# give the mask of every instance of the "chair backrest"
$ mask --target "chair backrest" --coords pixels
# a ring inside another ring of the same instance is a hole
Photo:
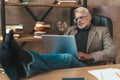
[[[92,21],[91,21],[93,25],[98,26],[108,27],[109,31],[110,31],[111,37],[113,37],[113,27],[112,20],[109,18],[105,16],[98,15],[94,15],[92,18]]]
[[[93,25],[98,26],[108,27],[109,30],[112,38],[113,38],[113,27],[112,20],[109,18],[105,16],[98,15],[94,15],[92,18],[92,21],[91,21]],[[116,59],[114,59],[112,60],[104,62],[107,64],[113,62],[111,63],[116,64]]]

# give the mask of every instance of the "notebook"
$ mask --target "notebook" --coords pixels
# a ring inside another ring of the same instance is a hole
[[[76,43],[75,39],[73,35],[42,35],[43,43],[46,53],[56,53],[54,54],[63,53],[61,54],[67,53],[71,54],[75,57],[78,58],[77,54],[77,50]]]
[[[64,78],[61,80],[86,80],[86,78],[85,77],[82,77],[78,78]]]

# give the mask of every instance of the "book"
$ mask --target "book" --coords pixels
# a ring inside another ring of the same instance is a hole
[[[86,78],[85,77],[82,77],[78,78],[64,78],[61,80],[86,80]]]
[[[6,24],[6,33],[8,34],[11,29],[12,31],[13,29],[14,33],[20,34],[24,32],[23,29],[23,24]]]
[[[13,29],[14,33],[13,35],[15,39],[17,39],[21,36],[19,35],[24,33],[23,28],[23,24],[6,24],[6,34],[8,34],[11,29],[12,31]]]
[[[42,34],[48,33],[51,26],[51,23],[49,22],[42,22],[38,21],[38,23],[37,21],[34,28],[35,32],[34,34],[37,36],[38,34],[38,36]]]
[[[57,4],[60,5],[76,5],[77,3],[77,1],[75,0],[59,0]]]

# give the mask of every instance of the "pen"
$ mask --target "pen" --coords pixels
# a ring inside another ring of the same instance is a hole
[[[104,79],[102,72],[100,70],[101,80],[105,80]]]
[[[120,79],[120,73],[119,75],[116,71],[115,73]]]

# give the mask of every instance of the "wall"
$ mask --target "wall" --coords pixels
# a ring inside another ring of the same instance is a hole
[[[118,64],[120,61],[119,56],[120,58],[120,31],[119,33],[120,27],[119,28],[120,24],[120,5],[119,7],[120,0],[113,0],[115,1],[111,0],[88,0],[88,4],[90,5],[94,5],[98,6],[98,8],[93,10],[94,12],[94,14],[98,14],[107,16],[111,18],[113,22],[114,28],[113,26],[114,34],[113,32],[114,36],[113,41],[114,41],[117,51],[118,55],[117,60]],[[13,24],[18,23],[22,23],[24,26],[24,32],[26,33],[30,33],[32,30],[34,26],[36,21],[33,19],[25,9],[24,7],[8,6],[6,8],[6,23],[11,23]],[[51,12],[49,14],[45,19],[45,21],[50,21],[52,22],[51,33],[53,34],[57,34],[58,32],[56,28],[56,23],[59,21],[63,20],[67,22],[69,26],[70,18],[69,20],[70,16],[70,8],[53,8]],[[29,7],[30,9],[38,19],[41,19],[46,12],[49,8],[47,7]],[[23,48],[37,51],[38,52],[44,52],[39,48],[43,48],[42,47],[40,42],[37,42],[33,43],[27,43]],[[27,1],[33,1],[46,3],[49,4],[47,3],[52,3],[55,1],[51,0],[24,0]],[[20,2],[17,0],[11,0],[14,2]],[[35,46],[35,48],[32,47]]]

